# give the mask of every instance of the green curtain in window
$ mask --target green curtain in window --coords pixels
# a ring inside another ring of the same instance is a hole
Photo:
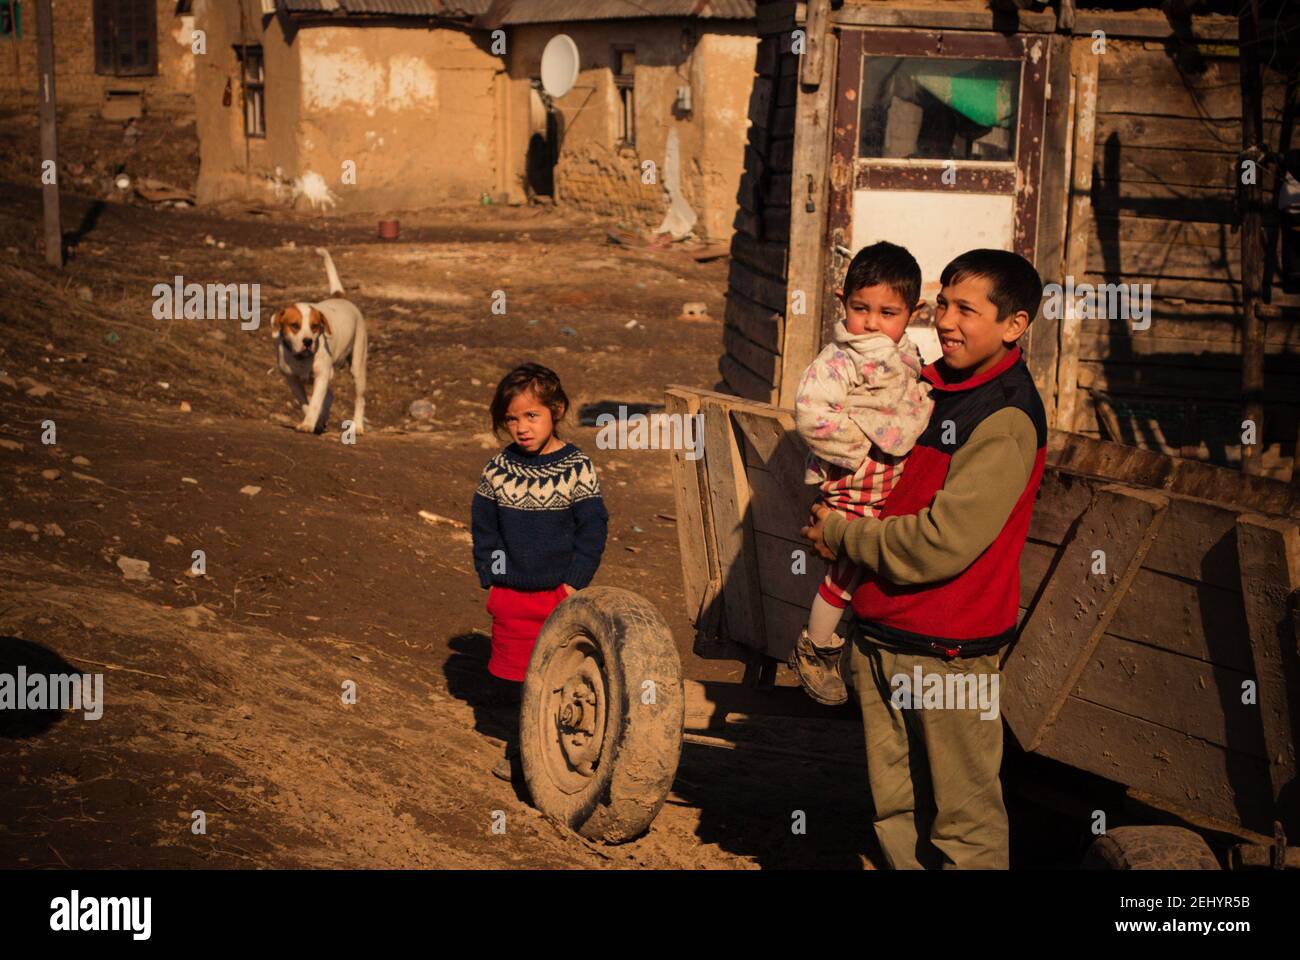
[[[1008,69],[1008,64],[997,62],[973,65],[968,61],[945,64],[941,61],[916,66],[914,82],[942,102],[978,125],[984,127],[1009,127],[1014,119],[1015,87],[1018,83],[1018,71]]]

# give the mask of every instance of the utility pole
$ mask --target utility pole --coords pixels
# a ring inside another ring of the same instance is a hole
[[[37,0],[39,107],[41,150],[41,179],[43,190],[45,257],[49,264],[60,267],[64,264],[63,254],[58,169],[58,149],[52,7],[51,0]]]

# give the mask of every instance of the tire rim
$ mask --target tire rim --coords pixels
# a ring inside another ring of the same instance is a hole
[[[580,633],[572,636],[558,648],[545,667],[542,679],[543,700],[541,704],[544,765],[551,780],[563,793],[579,793],[590,785],[599,765],[605,733],[607,692],[599,646],[590,636]]]

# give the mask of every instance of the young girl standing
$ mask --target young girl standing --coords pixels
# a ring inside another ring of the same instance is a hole
[[[486,464],[474,496],[471,510],[474,564],[482,586],[488,589],[487,610],[493,619],[489,673],[505,682],[511,699],[517,701],[535,641],[546,618],[566,596],[589,585],[599,565],[606,539],[608,519],[594,465],[576,446],[560,439],[557,428],[568,409],[568,399],[556,374],[538,363],[526,363],[510,371],[499,383],[490,408],[494,433],[508,432],[513,442]],[[511,779],[518,745],[508,742],[505,757],[493,772],[504,779]]]

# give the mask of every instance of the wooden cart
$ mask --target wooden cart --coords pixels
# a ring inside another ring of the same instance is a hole
[[[1295,748],[1300,727],[1300,651],[1296,645],[1300,586],[1300,496],[1287,484],[1054,430],[1021,568],[1021,629],[1004,656],[1000,710],[1021,748],[1108,779],[1197,825],[1265,838],[1300,828]],[[793,411],[714,392],[672,386],[666,393],[666,413],[703,423],[703,457],[688,448],[674,451],[673,471],[686,610],[696,631],[694,653],[747,664],[744,686],[683,682],[672,638],[658,611],[630,591],[602,587],[583,591],[561,605],[542,633],[525,686],[522,759],[539,807],[585,835],[618,842],[647,828],[672,785],[684,726],[707,723],[711,711],[761,710],[764,697],[776,713],[802,692],[770,685],[805,620],[825,565],[799,534],[816,490],[802,481],[805,447],[793,428]],[[1120,828],[1100,841],[1112,863],[1215,863],[1196,834]],[[1239,848],[1243,863],[1285,862],[1284,844]]]

